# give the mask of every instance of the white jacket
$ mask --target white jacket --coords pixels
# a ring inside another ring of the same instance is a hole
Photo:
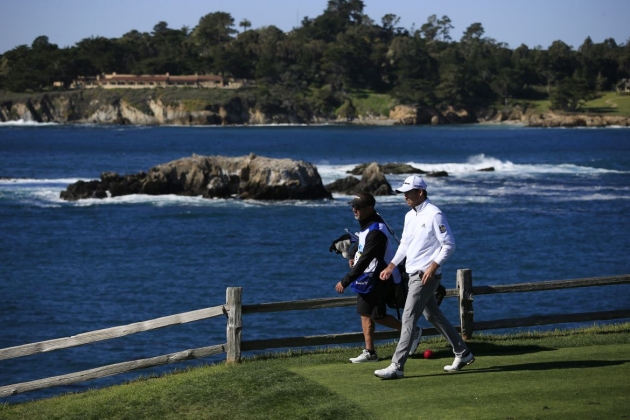
[[[405,216],[404,226],[401,241],[392,262],[397,266],[405,257],[407,258],[405,268],[407,273],[413,273],[417,271],[426,271],[434,260],[441,267],[455,250],[455,240],[445,215],[427,199],[416,208],[411,209]],[[435,274],[441,273],[440,267]]]

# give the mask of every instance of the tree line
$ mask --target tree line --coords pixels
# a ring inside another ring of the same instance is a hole
[[[133,30],[117,38],[92,37],[83,39],[71,47],[62,48],[50,43],[47,36],[38,36],[30,46],[22,45],[0,55],[0,90],[16,92],[36,92],[50,89],[55,81],[67,86],[79,76],[93,76],[104,73],[155,74],[219,74],[225,77],[255,80],[258,91],[282,102],[282,98],[308,97],[322,111],[340,107],[349,92],[363,90],[389,94],[400,103],[420,106],[478,108],[506,102],[511,98],[530,99],[550,99],[554,109],[574,110],[599,92],[613,89],[618,80],[630,77],[630,43],[618,44],[611,38],[596,44],[588,36],[577,50],[557,39],[548,48],[520,46],[512,50],[507,44],[485,36],[482,23],[471,23],[459,39],[452,39],[451,19],[432,15],[418,28],[407,29],[399,26],[399,17],[387,13],[378,24],[365,14],[363,0],[329,0],[322,14],[313,18],[305,17],[299,26],[286,33],[274,26],[251,29],[251,22],[244,18],[238,25],[228,12],[214,12],[201,17],[195,28],[170,29],[166,22],[158,22],[150,33]]]

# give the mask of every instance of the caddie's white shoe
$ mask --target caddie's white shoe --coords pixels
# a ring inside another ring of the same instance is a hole
[[[414,354],[417,349],[418,348],[420,339],[422,335],[422,329],[416,326],[412,337],[412,341],[409,353],[410,356]]]
[[[447,372],[455,372],[459,371],[464,367],[471,364],[475,361],[473,354],[468,350],[464,355],[455,357],[454,362],[450,365],[444,366],[444,370]]]
[[[374,371],[374,375],[380,378],[385,379],[396,379],[403,378],[404,373],[399,367],[397,363],[392,363],[386,368]]]
[[[355,364],[359,363],[372,362],[376,362],[378,361],[378,357],[376,353],[372,354],[366,349],[364,349],[362,353],[362,354],[357,357],[348,359],[350,362]]]

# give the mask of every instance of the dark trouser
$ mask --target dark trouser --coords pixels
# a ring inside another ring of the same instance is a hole
[[[422,272],[410,274],[409,285],[409,289],[402,317],[402,323],[401,336],[394,354],[392,358],[392,363],[396,363],[403,369],[409,355],[409,351],[414,330],[419,318],[421,314],[448,340],[452,347],[455,355],[460,356],[469,349],[463,340],[452,325],[440,310],[435,297],[435,293],[440,283],[440,275],[434,276],[424,285],[421,284]]]

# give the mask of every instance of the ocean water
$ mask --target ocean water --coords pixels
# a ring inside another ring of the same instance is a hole
[[[346,260],[327,251],[331,241],[356,225],[345,196],[335,195],[333,200],[272,202],[233,200],[208,200],[196,197],[136,196],[66,202],[58,194],[74,181],[97,179],[101,172],[136,173],[161,163],[192,155],[261,156],[304,160],[315,164],[325,184],[344,177],[357,164],[404,162],[428,171],[446,170],[447,178],[426,178],[430,199],[446,213],[457,242],[457,251],[444,267],[443,284],[453,289],[458,268],[471,268],[475,286],[630,274],[630,130],[619,128],[597,129],[539,129],[505,126],[396,127],[287,126],[257,127],[120,127],[0,124],[0,348],[58,338],[223,304],[228,286],[242,286],[244,304],[338,296],[333,287],[347,270]],[[225,342],[225,319],[217,318],[74,348],[0,362],[0,386]],[[627,309],[630,303],[630,286],[622,285],[520,294],[482,295],[474,301],[475,319],[481,321],[522,316]],[[243,340],[361,331],[354,307],[244,316]],[[192,365],[224,360],[219,356],[0,399],[11,403],[97,387]],[[401,196],[377,197],[377,210],[399,235],[407,207]],[[446,299],[442,307],[454,324],[458,324],[456,299]],[[387,177],[395,188],[405,174]],[[574,327],[578,323],[535,328]],[[478,170],[493,167],[492,173]]]

